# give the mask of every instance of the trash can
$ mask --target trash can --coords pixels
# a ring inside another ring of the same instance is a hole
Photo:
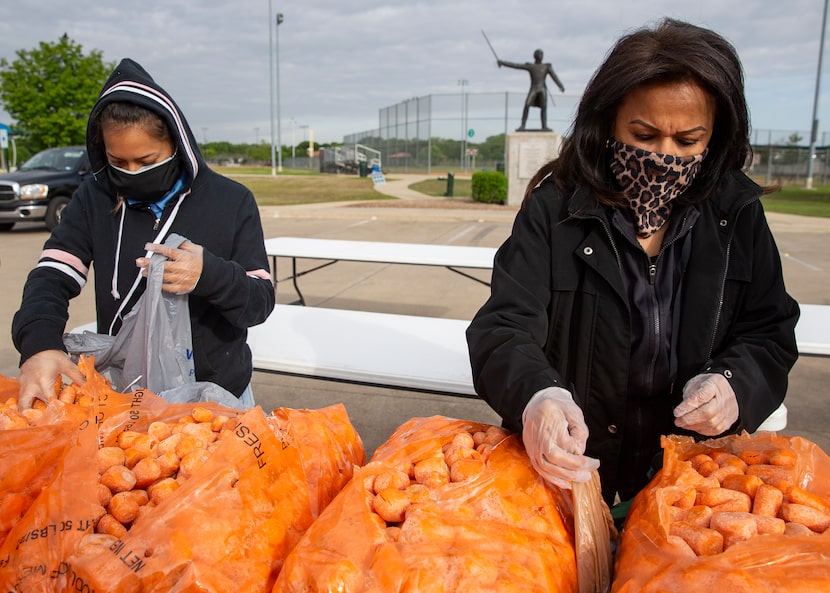
[[[368,175],[368,163],[365,161],[360,161],[358,165],[359,175],[361,177],[367,177]]]
[[[444,195],[447,197],[453,197],[454,185],[454,175],[452,172],[448,172],[447,177],[447,186],[446,191]]]

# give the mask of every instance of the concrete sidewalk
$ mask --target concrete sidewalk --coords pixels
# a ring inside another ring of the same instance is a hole
[[[422,181],[436,178],[438,176],[432,175],[408,174],[401,174],[391,173],[385,183],[375,185],[375,190],[386,195],[392,196],[404,200],[418,200],[427,197],[423,193],[410,189],[409,186],[415,183]]]
[[[409,189],[410,183],[438,176],[394,174],[377,190],[401,198],[397,201],[326,204],[261,208],[265,237],[290,236],[498,247],[509,235],[517,208],[513,207],[476,206],[468,201],[429,197]],[[462,319],[470,319],[487,298],[489,288],[441,268],[341,262],[300,279],[308,305]],[[439,415],[493,423],[500,421],[484,402],[475,399],[350,384],[258,372],[252,381],[256,400],[267,411],[276,407],[313,408],[343,402],[370,455],[398,426],[413,416]],[[830,255],[826,252],[830,220],[770,214],[769,220],[783,257],[784,274],[791,294],[802,303],[830,304]],[[790,376],[788,434],[804,436],[830,452],[830,412],[825,395],[830,379],[830,358],[801,357]],[[0,265],[0,324],[8,329],[19,304],[26,275],[35,264],[47,234],[44,226],[18,224],[11,233],[4,233]],[[70,328],[94,320],[94,304],[91,290],[87,289],[70,306]],[[0,373],[16,377],[18,357],[7,331],[0,345]],[[286,304],[296,297],[289,282],[278,285],[277,301]],[[286,261],[277,264],[285,272]]]

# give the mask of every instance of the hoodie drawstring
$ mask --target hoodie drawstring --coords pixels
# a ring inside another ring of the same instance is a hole
[[[162,228],[154,238],[152,242],[157,244],[162,243],[178,213],[181,203],[190,192],[189,190],[181,193],[170,215]],[[115,324],[121,319],[125,308],[138,286],[142,277],[140,269],[127,295],[122,301],[108,329],[108,334],[113,335]],[[120,254],[124,217],[123,211],[119,230],[118,241],[116,252],[116,262],[115,271],[113,275],[113,296],[117,299],[118,292],[115,288],[118,274],[118,259]],[[149,259],[152,255],[152,251],[146,251],[145,257]],[[126,204],[122,207],[126,210]]]
[[[121,215],[119,225],[118,234],[116,242],[116,248],[114,270],[111,287],[111,294],[115,300],[120,300],[120,295],[117,288],[118,282],[118,274],[122,241],[125,216],[126,204],[121,204]]]

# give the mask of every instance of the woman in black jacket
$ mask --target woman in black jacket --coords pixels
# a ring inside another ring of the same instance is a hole
[[[800,311],[784,287],[780,257],[759,201],[764,191],[741,172],[751,154],[742,69],[734,48],[717,33],[668,18],[652,29],[644,28],[620,39],[591,79],[559,157],[543,167],[532,180],[509,239],[499,249],[493,270],[491,295],[467,330],[475,389],[503,419],[505,426],[521,433],[533,466],[549,483],[568,489],[572,481],[585,481],[598,466],[606,502],[631,499],[646,483],[663,434],[680,433],[708,436],[754,430],[784,401],[788,375],[797,357],[794,329]]]
[[[257,205],[249,189],[208,169],[187,121],[171,97],[135,61],[124,59],[110,76],[89,116],[87,146],[93,173],[76,191],[25,284],[21,306],[13,320],[12,337],[21,354],[20,407],[30,406],[34,400],[54,397],[54,381],[60,374],[82,384],[83,377],[65,354],[63,339],[70,300],[81,292],[94,261],[95,296],[98,332],[115,335],[145,289],[148,261],[153,252],[166,255],[163,290],[188,296],[196,380],[215,383],[240,398],[243,404],[254,405],[251,392],[252,364],[246,328],[263,322],[273,310],[275,300]],[[161,245],[172,232],[188,240],[175,250]]]

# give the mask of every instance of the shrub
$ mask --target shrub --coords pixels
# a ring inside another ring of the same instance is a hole
[[[505,204],[507,199],[507,181],[506,177],[502,172],[496,171],[482,171],[473,173],[472,180],[472,199],[479,202]]]

